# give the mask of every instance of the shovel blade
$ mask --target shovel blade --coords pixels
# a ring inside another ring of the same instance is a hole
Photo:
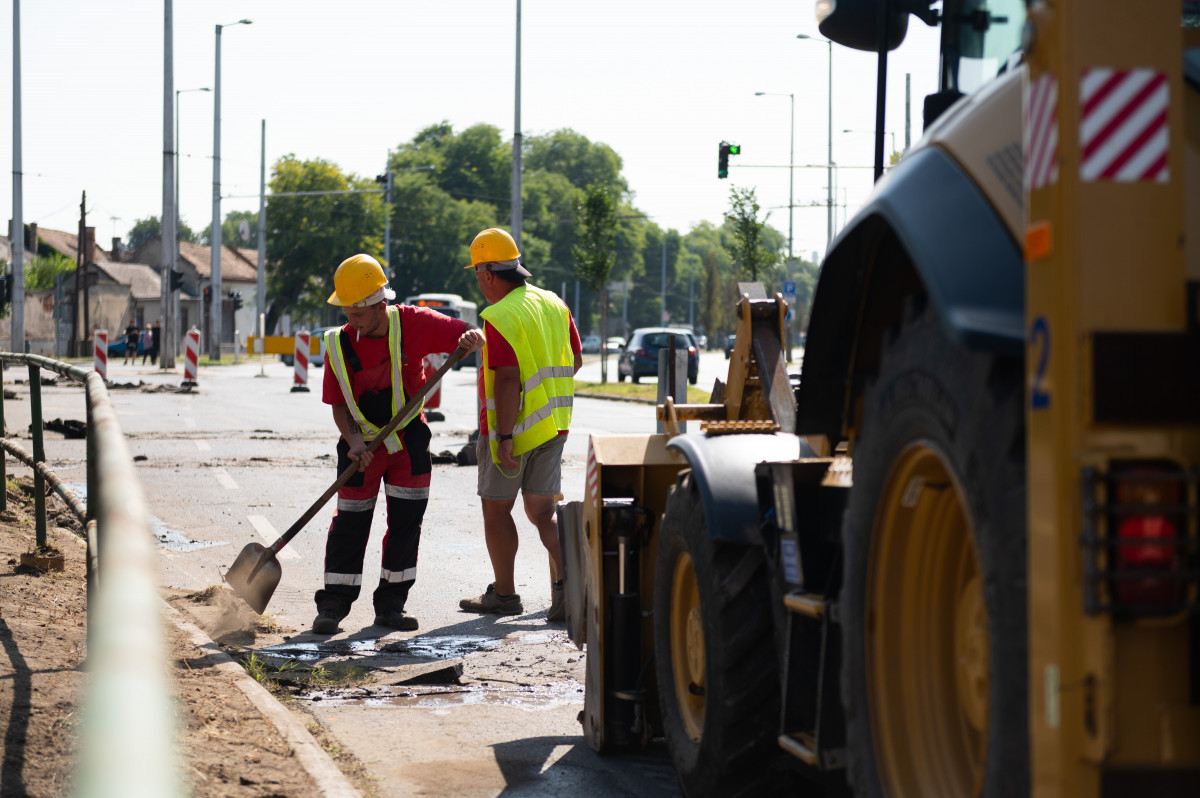
[[[226,582],[256,613],[263,613],[282,576],[281,567],[271,550],[259,543],[250,543],[243,548],[233,564],[223,577]]]

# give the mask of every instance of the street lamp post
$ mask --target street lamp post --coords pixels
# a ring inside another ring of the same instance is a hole
[[[789,163],[789,223],[788,246],[788,261],[793,258],[793,225],[794,201],[794,93],[780,93],[756,92],[755,96],[787,96],[791,102],[791,117]]]
[[[828,47],[828,96],[827,119],[827,242],[826,253],[831,245],[834,231],[833,210],[833,186],[832,129],[832,41],[804,34],[798,34],[796,38],[826,43]]]
[[[221,315],[222,306],[221,297],[221,267],[220,263],[222,242],[220,212],[220,138],[221,44],[223,27],[252,24],[250,19],[243,19],[234,23],[216,24],[215,29],[214,118],[212,224],[210,239],[211,254],[210,261],[210,289],[212,305],[210,317],[210,358],[220,359]]]
[[[175,345],[179,338],[179,316],[178,295],[170,287],[170,274],[162,276],[167,281],[165,322],[163,330],[164,342],[155,341],[160,350],[162,369],[174,368]],[[182,93],[195,92],[211,92],[209,87],[175,90],[174,127],[175,137],[174,158],[175,162],[174,177],[175,209],[176,217],[174,245],[171,250],[169,260],[171,273],[178,271],[178,255],[181,225],[181,216],[179,212],[179,186],[180,182],[179,155],[180,140],[179,123],[179,97]],[[164,236],[159,240],[166,247],[165,232],[164,228]]]

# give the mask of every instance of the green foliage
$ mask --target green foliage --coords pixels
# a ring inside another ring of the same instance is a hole
[[[752,281],[765,280],[779,264],[780,258],[776,251],[769,250],[764,241],[765,220],[758,222],[759,206],[754,189],[733,186],[730,193],[730,208],[725,215],[725,220],[731,227],[732,241],[725,244],[725,248],[738,269]]]
[[[617,212],[616,201],[608,187],[589,183],[576,201],[576,234],[577,242],[572,249],[579,279],[593,291],[598,292],[600,309],[600,336],[602,341],[607,341],[609,331],[608,316],[608,280],[617,255],[614,248],[616,236]],[[601,358],[601,383],[607,383],[607,358]]]
[[[159,238],[162,232],[162,225],[158,216],[151,216],[136,220],[126,235],[126,246],[131,250],[135,250],[147,242]],[[200,238],[187,224],[181,217],[177,220],[179,240],[195,243],[200,243]]]
[[[378,257],[381,253],[384,222],[384,206],[381,195],[374,193],[357,193],[314,196],[282,197],[270,200],[266,218],[271,233],[268,243],[268,296],[271,302],[267,315],[267,330],[273,329],[280,315],[291,312],[294,321],[316,321],[318,327],[341,320],[326,302],[332,290],[334,272],[340,262],[354,254],[362,252]],[[374,180],[343,174],[337,166],[322,159],[302,161],[289,154],[274,163],[270,185],[271,193],[361,190],[377,188]]]
[[[588,184],[576,203],[576,243],[572,250],[576,266],[576,274],[592,291],[600,291],[606,286],[612,268],[615,262],[616,214],[616,202],[610,190],[605,185]]]
[[[226,246],[234,246],[238,248],[253,249],[257,247],[257,238],[258,216],[257,211],[232,211],[227,213],[221,225],[222,244]],[[250,240],[242,240],[240,232],[241,221],[246,221],[249,227],[250,233]],[[205,228],[203,243],[209,244],[211,240],[211,231],[212,227],[211,222]]]
[[[73,260],[55,251],[51,250],[49,254],[36,256],[26,264],[24,274],[24,286],[26,290],[54,290],[57,276],[72,272],[77,267]]]
[[[607,145],[592,142],[584,136],[570,129],[563,129],[541,136],[530,137],[523,153],[523,167],[530,172],[547,172],[562,175],[574,186],[581,188],[588,185],[607,186],[618,196],[628,195],[628,184],[621,175],[622,161],[619,155]]]

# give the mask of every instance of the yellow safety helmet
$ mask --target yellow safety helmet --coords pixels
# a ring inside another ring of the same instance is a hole
[[[366,254],[357,254],[341,262],[334,275],[335,291],[329,296],[328,304],[345,307],[356,305],[387,286],[387,279],[382,267],[376,259]]]
[[[480,232],[473,240],[470,249],[472,263],[464,268],[473,268],[484,263],[502,263],[515,260],[520,257],[520,253],[512,237],[507,231],[497,228],[489,228]]]

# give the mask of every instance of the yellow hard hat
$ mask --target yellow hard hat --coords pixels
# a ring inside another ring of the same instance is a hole
[[[329,296],[328,304],[339,306],[353,306],[369,298],[387,285],[387,279],[382,267],[376,259],[366,254],[357,254],[341,262],[334,275],[335,291]]]
[[[470,248],[472,263],[464,268],[473,268],[484,263],[503,263],[516,260],[520,257],[520,253],[512,237],[507,231],[497,228],[489,228],[480,232],[474,239]]]

